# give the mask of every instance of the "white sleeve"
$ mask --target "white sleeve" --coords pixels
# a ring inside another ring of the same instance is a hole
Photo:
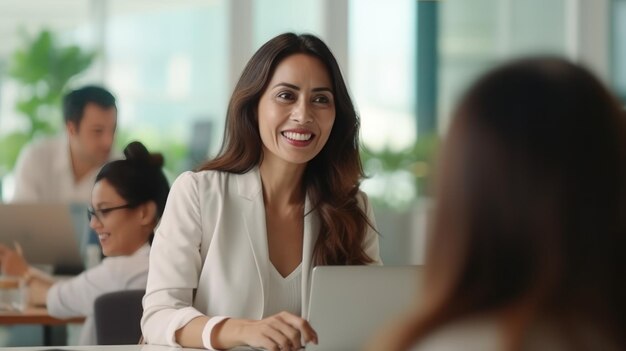
[[[369,257],[373,259],[372,265],[381,265],[383,264],[382,260],[380,256],[379,243],[379,235],[376,231],[377,229],[376,222],[374,216],[373,208],[370,203],[368,199],[366,194],[361,192],[360,195],[361,204],[365,210],[368,219],[373,228],[367,225],[366,234],[364,238],[363,244],[363,248],[365,252]]]
[[[112,266],[112,262],[108,262],[106,258],[102,263],[88,270],[73,278],[55,283],[48,291],[46,298],[46,304],[49,314],[58,318],[66,318],[80,316],[88,316],[93,314],[94,301],[102,294],[122,289],[117,281],[123,280],[116,276],[115,271]]]
[[[40,201],[37,180],[41,172],[41,168],[38,163],[36,155],[37,150],[31,145],[24,148],[20,154],[17,161],[14,172],[15,188],[12,202],[35,202]]]
[[[198,182],[193,172],[185,172],[178,177],[171,187],[164,212],[154,238],[151,251],[147,287],[143,302],[144,311],[141,321],[142,331],[147,343],[175,346],[179,346],[175,340],[175,332],[195,318],[204,315],[192,306],[194,291],[197,287],[201,271],[201,261],[200,247],[202,236],[202,226]]]

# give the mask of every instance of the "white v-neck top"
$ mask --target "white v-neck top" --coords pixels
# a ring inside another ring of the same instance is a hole
[[[283,311],[286,311],[300,317],[301,313],[302,264],[300,263],[287,277],[283,277],[278,271],[273,264],[270,264],[269,275],[268,301],[263,313],[263,319]]]

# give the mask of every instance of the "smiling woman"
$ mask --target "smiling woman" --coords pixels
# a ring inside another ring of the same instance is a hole
[[[314,57],[303,54],[296,54],[286,58],[277,66],[273,76],[259,101],[258,114],[259,131],[263,145],[263,167],[279,167],[278,163],[289,163],[295,165],[302,165],[309,161],[320,152],[327,141],[335,119],[335,109],[330,77],[322,61]]]
[[[125,150],[126,160],[114,161],[104,166],[98,175],[92,193],[92,207],[89,211],[90,217],[90,225],[97,233],[105,255],[130,255],[147,242],[151,242],[153,237],[153,231],[164,209],[169,189],[167,181],[162,171],[163,159],[160,154],[151,155],[141,143],[133,142],[127,146]]]
[[[176,180],[153,245],[142,323],[143,333],[148,343],[214,349],[223,349],[244,345],[273,350],[299,350],[308,342],[317,343],[317,335],[306,320],[309,278],[314,265],[380,264],[378,240],[371,208],[359,187],[363,174],[358,149],[359,121],[335,58],[325,44],[316,36],[287,33],[271,39],[256,52],[246,66],[232,96],[227,114],[224,142],[220,154],[196,172],[186,172]]]
[[[30,303],[47,306],[49,314],[60,319],[81,316],[87,316],[79,342],[83,345],[96,345],[96,337],[93,316],[94,301],[101,295],[118,290],[144,289],[146,285],[149,253],[154,230],[163,212],[170,187],[162,171],[163,159],[159,154],[151,155],[140,142],[132,142],[124,151],[127,159],[114,161],[105,165],[98,174],[93,188],[91,202],[93,207],[89,209],[90,225],[97,233],[104,253],[108,257],[98,265],[69,280],[56,282],[28,265],[19,250],[14,251],[0,244],[1,265],[3,274],[24,277],[29,284]]]

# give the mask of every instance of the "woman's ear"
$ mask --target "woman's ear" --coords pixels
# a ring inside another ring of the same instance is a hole
[[[142,225],[152,225],[155,223],[157,207],[156,209],[156,203],[153,201],[149,201],[143,204],[142,204],[140,208],[141,222]]]

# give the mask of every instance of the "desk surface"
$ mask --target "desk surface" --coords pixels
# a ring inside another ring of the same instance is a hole
[[[21,312],[0,311],[0,325],[36,324],[43,325],[62,325],[70,323],[84,323],[84,318],[82,317],[66,319],[59,319],[52,317],[48,314],[47,309],[43,307],[30,307]]]
[[[45,347],[15,347],[3,348],[3,350],[26,351],[42,351],[46,350],[71,351],[175,351],[198,350],[200,349],[186,348],[178,348],[165,346],[151,345],[116,345],[114,346],[67,346]],[[259,349],[247,348],[236,348],[229,351],[246,351],[257,350]]]

